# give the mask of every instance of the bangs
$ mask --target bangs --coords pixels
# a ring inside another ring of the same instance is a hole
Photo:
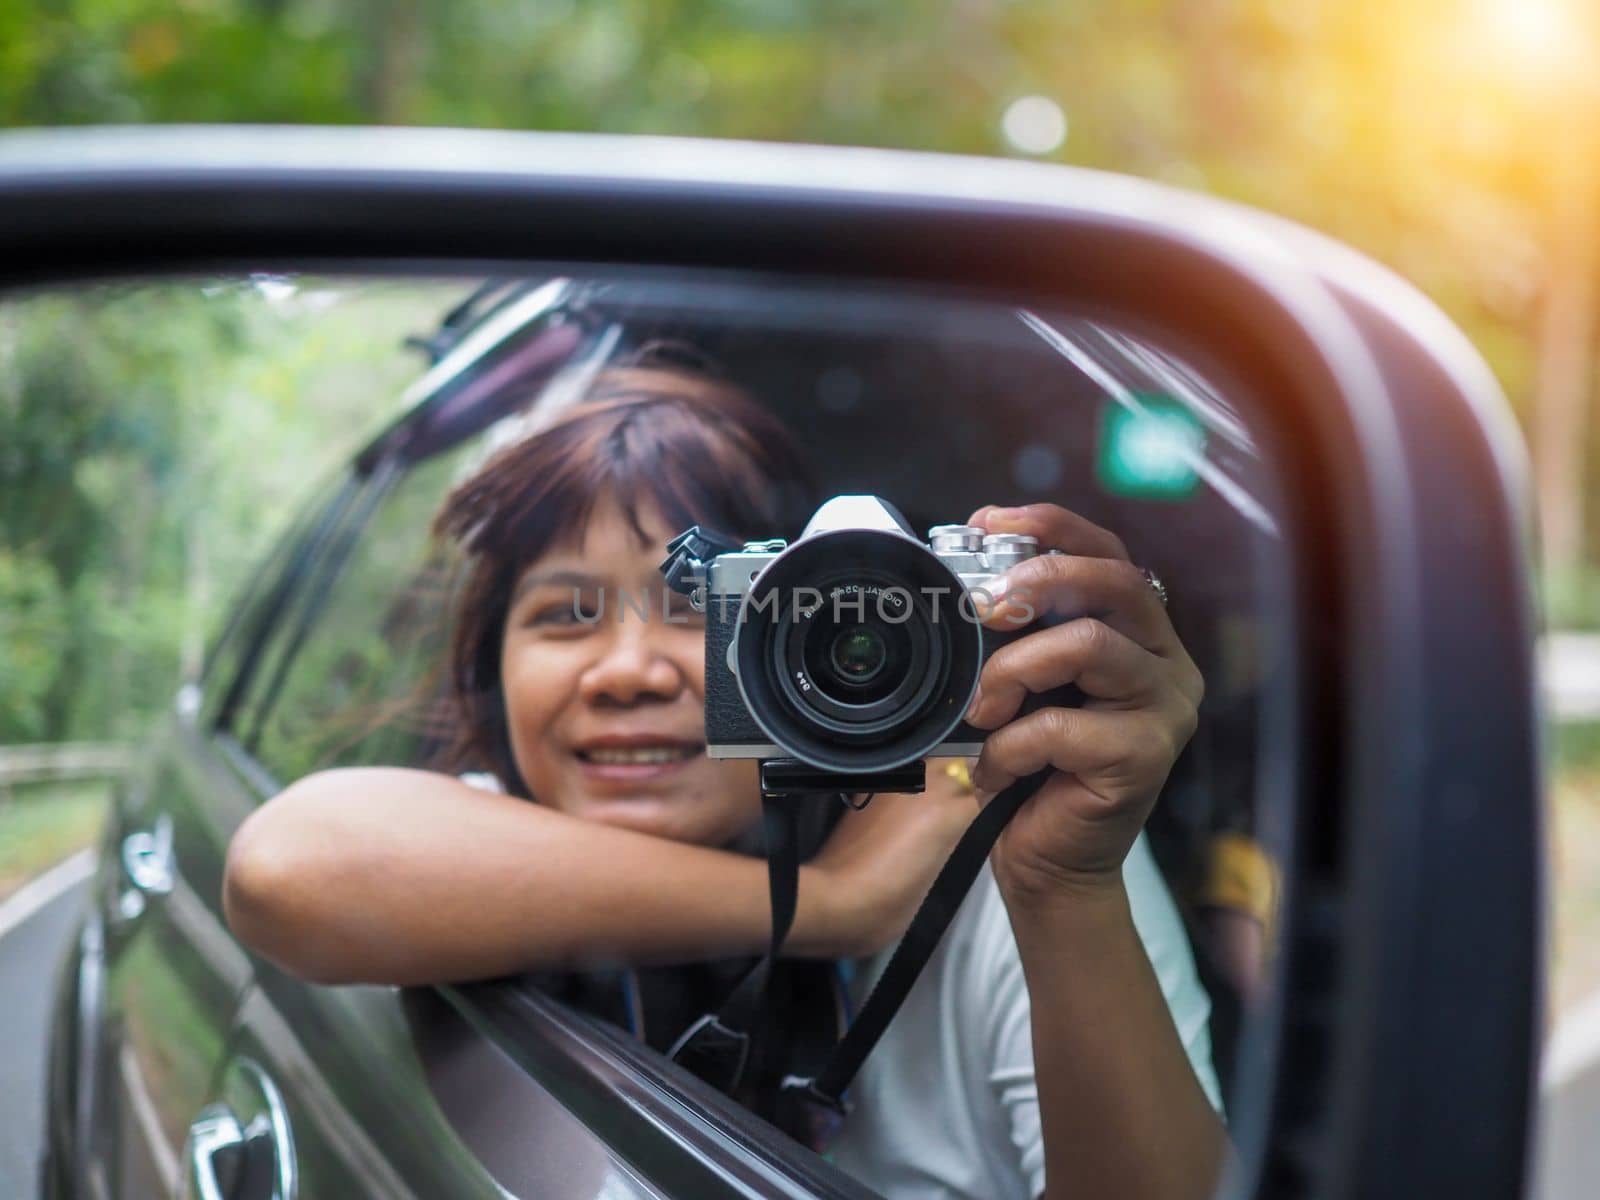
[[[591,501],[608,496],[619,505],[641,543],[649,541],[644,515],[654,509],[675,534],[695,524],[707,525],[741,538],[789,536],[789,517],[769,494],[776,482],[755,464],[759,448],[723,429],[713,430],[702,420],[680,408],[663,406],[651,409],[634,408],[612,429],[604,444]]]
[[[597,503],[614,501],[643,546],[654,536],[645,528],[649,512],[656,511],[674,532],[699,523],[743,539],[795,536],[809,516],[813,489],[787,432],[772,416],[728,386],[712,382],[694,392],[663,389],[657,381],[671,374],[656,370],[617,371],[604,397],[575,407],[553,425],[504,450],[450,497],[435,524],[436,531],[459,541],[471,557],[495,562],[502,573],[517,574],[557,545],[580,543]]]

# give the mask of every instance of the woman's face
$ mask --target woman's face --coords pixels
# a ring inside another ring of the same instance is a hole
[[[501,670],[512,752],[523,778],[536,800],[576,816],[686,842],[722,846],[748,827],[761,811],[753,761],[714,761],[705,755],[704,700],[704,621],[681,596],[666,589],[658,570],[666,542],[675,534],[652,509],[640,514],[650,540],[642,544],[617,505],[603,501],[595,510],[580,540],[555,545],[524,572],[513,596],[503,636]]]

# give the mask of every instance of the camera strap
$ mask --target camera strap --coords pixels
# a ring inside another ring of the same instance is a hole
[[[1003,789],[981,810],[949,856],[860,1011],[815,1076],[786,1076],[780,1085],[840,1115],[848,1112],[843,1094],[897,1012],[949,926],[1006,824],[1052,773],[1048,767]],[[679,1040],[668,1056],[730,1095],[741,1085],[752,1058],[761,1058],[759,1030],[772,971],[793,920],[798,894],[798,806],[794,798],[767,796],[763,798],[773,922],[768,954],[740,982],[718,1013],[701,1017]]]
[[[668,1052],[668,1057],[730,1095],[743,1083],[752,1058],[763,1058],[758,1032],[763,1028],[762,1016],[769,1010],[768,993],[773,972],[794,918],[798,895],[800,807],[792,797],[764,794],[763,819],[766,842],[772,924],[768,952],[731,992],[717,1013],[707,1013],[689,1027]]]
[[[905,999],[956,914],[1002,831],[1022,805],[1041,787],[1054,769],[1047,768],[1013,783],[990,800],[966,830],[942,868],[859,1013],[818,1074],[810,1079],[794,1077],[784,1080],[784,1088],[802,1091],[808,1098],[841,1114],[848,1111],[842,1096]]]

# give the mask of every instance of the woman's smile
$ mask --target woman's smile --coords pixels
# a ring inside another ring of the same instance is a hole
[[[635,785],[673,778],[703,759],[705,746],[702,740],[647,733],[598,735],[573,750],[582,774],[589,783]]]

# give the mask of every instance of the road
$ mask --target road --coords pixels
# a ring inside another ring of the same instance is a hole
[[[46,1034],[55,970],[67,948],[69,937],[87,901],[87,853],[62,865],[0,904],[0,1033],[0,1122],[0,1196],[32,1197],[36,1192],[38,1155],[42,1144]]]

